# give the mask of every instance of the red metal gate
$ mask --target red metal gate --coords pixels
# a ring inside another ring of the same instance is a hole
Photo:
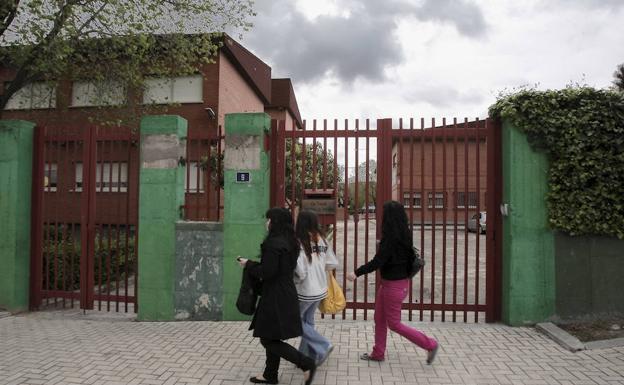
[[[201,221],[220,221],[223,217],[223,174],[222,170],[223,156],[223,147],[224,136],[220,125],[215,133],[201,129],[189,130],[186,142],[185,194],[184,215],[184,220]]]
[[[136,312],[138,211],[139,135],[128,129],[92,126],[85,128],[36,128],[33,170],[33,192],[31,274],[31,309],[50,306],[113,311]]]
[[[333,189],[336,213],[328,225],[336,254],[342,257],[342,266],[335,272],[345,291],[347,306],[341,318],[362,316],[367,319],[369,310],[374,308],[375,291],[379,276],[369,275],[348,284],[345,274],[374,257],[381,230],[381,209],[385,201],[395,200],[403,203],[411,223],[414,243],[421,251],[427,262],[423,271],[412,281],[407,302],[403,304],[411,320],[415,315],[420,319],[471,322],[499,320],[500,311],[500,246],[496,239],[500,237],[500,139],[498,126],[492,120],[456,121],[448,122],[401,120],[382,119],[375,121],[312,121],[311,127],[304,122],[304,130],[287,127],[283,121],[272,121],[271,170],[271,205],[289,207],[296,213],[300,208],[305,193],[312,191],[326,192]],[[479,215],[487,216],[487,225],[480,226]]]

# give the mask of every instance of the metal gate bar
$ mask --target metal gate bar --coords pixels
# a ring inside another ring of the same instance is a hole
[[[80,127],[51,128],[36,129],[33,165],[33,195],[31,273],[31,309],[38,309],[41,305],[73,308],[77,299],[81,309],[93,309],[96,301],[98,309],[121,311],[120,302],[125,304],[125,311],[137,311],[128,307],[136,302],[137,262],[138,176],[138,134],[122,128]],[[134,288],[130,284],[130,276],[134,276]]]
[[[488,191],[496,172],[490,173],[490,159],[496,159],[496,142],[491,138],[495,130],[489,121],[469,121],[466,117],[461,124],[454,118],[451,126],[444,117],[439,127],[433,118],[430,127],[425,127],[425,119],[420,119],[420,128],[415,128],[414,119],[410,119],[408,128],[402,119],[398,121],[398,128],[393,128],[391,119],[380,119],[372,130],[367,119],[363,130],[358,119],[351,124],[347,119],[339,127],[336,119],[332,130],[327,128],[327,120],[323,120],[323,130],[315,120],[298,131],[294,125],[287,128],[284,122],[272,122],[271,163],[282,165],[277,170],[273,165],[271,176],[272,192],[271,205],[289,205],[295,215],[305,189],[331,186],[336,189],[335,200],[339,207],[334,219],[332,243],[338,255],[342,257],[343,266],[337,275],[347,294],[347,309],[341,313],[343,320],[351,308],[353,320],[357,318],[358,310],[363,310],[364,319],[368,317],[367,309],[374,309],[374,300],[369,302],[373,282],[379,282],[379,276],[371,276],[347,285],[345,271],[367,261],[373,251],[369,246],[370,229],[373,224],[379,240],[382,202],[391,198],[405,203],[414,236],[415,245],[419,246],[428,263],[419,280],[411,283],[407,303],[403,304],[411,320],[415,309],[421,321],[428,311],[430,320],[436,319],[457,321],[457,313],[463,314],[463,322],[479,322],[484,312],[487,320],[495,319],[499,308],[490,302],[501,284],[493,277],[493,267],[500,254],[492,255],[495,241],[497,213],[493,210],[495,200],[500,200],[500,192],[492,191],[487,195],[481,188],[482,160],[488,159]],[[487,197],[488,224],[486,256],[486,266],[482,266],[482,241],[478,231],[478,214],[482,209],[482,199],[484,192]],[[370,218],[371,172],[369,168],[371,157],[371,138],[376,140],[377,153],[376,198],[375,219]],[[477,234],[468,233],[469,216],[477,213]],[[333,171],[328,173],[328,154],[333,157]],[[345,169],[338,174],[338,157]],[[365,160],[359,146],[365,142]],[[284,186],[289,186],[287,201]],[[298,176],[297,161],[302,168]]]
[[[218,221],[222,219],[221,191],[223,187],[221,182],[223,177],[222,162],[223,151],[222,144],[224,137],[221,126],[218,126],[216,133],[195,130],[191,130],[187,139],[185,162],[186,167],[185,174],[185,203],[183,207],[184,220],[207,221]]]

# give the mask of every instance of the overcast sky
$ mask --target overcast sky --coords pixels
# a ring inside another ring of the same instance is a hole
[[[240,42],[272,67],[274,78],[289,77],[293,80],[295,91],[303,118],[397,118],[484,117],[499,92],[529,85],[542,89],[562,88],[569,84],[579,83],[601,88],[610,87],[617,64],[624,63],[624,0],[527,0],[521,1],[493,0],[256,0],[257,16],[251,29]]]

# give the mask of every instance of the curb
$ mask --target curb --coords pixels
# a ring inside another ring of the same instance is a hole
[[[613,338],[615,339],[601,340],[588,342],[585,344],[585,348],[589,350],[594,349],[600,349],[620,347],[624,346],[624,338]]]
[[[624,338],[616,338],[603,340],[589,341],[585,344],[572,335],[550,322],[538,323],[535,328],[548,336],[563,347],[572,352],[575,352],[583,350],[604,349],[620,347],[624,347]]]
[[[535,328],[548,336],[563,347],[572,352],[576,352],[578,351],[585,350],[586,346],[580,340],[573,336],[568,333],[554,324],[550,322],[544,323],[538,323]]]

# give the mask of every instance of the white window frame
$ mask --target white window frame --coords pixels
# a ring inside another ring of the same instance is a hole
[[[74,165],[74,187],[71,191],[78,192],[82,192],[83,180],[83,163],[81,162],[75,162]]]
[[[34,82],[26,85],[11,96],[4,109],[7,110],[22,110],[45,109],[51,109],[56,108],[56,84],[49,82]]]
[[[128,184],[128,162],[100,162],[96,164],[96,192],[107,192],[112,193],[127,192]]]
[[[469,209],[476,209],[477,207],[478,199],[477,192],[473,191],[466,192],[462,191],[457,193],[456,198],[456,208],[461,209],[465,209],[467,203]]]
[[[198,103],[203,103],[203,76],[199,73],[198,75],[184,76],[169,78],[155,78],[147,79],[145,83],[145,87],[143,95],[143,104]],[[194,92],[187,92],[190,90]]]
[[[422,201],[421,192],[414,192],[410,194],[410,192],[404,192],[403,195],[403,203],[405,208],[422,208]],[[406,200],[407,198],[407,202],[412,203],[407,205],[406,204]]]
[[[45,163],[44,174],[44,192],[56,192],[58,187],[58,163]]]
[[[85,81],[76,81],[72,83],[72,92],[71,107],[113,106],[126,104],[127,100],[126,89],[120,82],[106,81],[101,82]]]
[[[445,193],[443,192],[435,192],[435,196],[433,192],[428,192],[428,208],[430,209],[434,208],[437,209],[444,209],[445,207]],[[435,197],[435,207],[433,207],[432,202],[434,195]],[[441,205],[438,205],[438,202],[441,198]]]
[[[205,193],[205,176],[206,172],[200,166],[199,162],[195,161],[191,161],[186,163],[186,169],[184,173],[184,184],[185,192],[193,194],[196,193]],[[197,179],[198,172],[197,171],[199,168],[199,186]]]
[[[128,191],[128,162],[98,162],[96,165],[96,192],[117,193],[124,193]],[[83,191],[83,181],[82,177],[83,167],[83,162],[76,162],[74,167],[75,173],[74,192],[79,192]],[[111,173],[111,167],[112,169],[112,176]]]

